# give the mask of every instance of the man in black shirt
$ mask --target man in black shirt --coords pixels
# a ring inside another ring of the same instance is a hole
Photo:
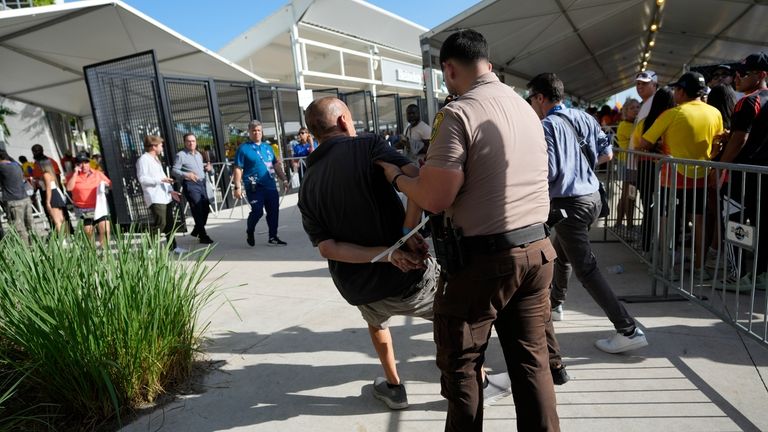
[[[406,214],[397,194],[375,162],[385,161],[396,165],[415,176],[419,169],[381,138],[374,135],[357,136],[349,109],[340,99],[329,97],[316,100],[306,110],[305,117],[310,130],[321,144],[307,159],[308,166],[300,192],[298,207],[301,211],[303,226],[313,244],[327,260],[334,284],[347,302],[358,307],[367,323],[370,335],[386,376],[377,378],[374,383],[374,396],[383,401],[393,410],[408,407],[406,392],[397,373],[391,336],[387,326],[389,317],[396,315],[416,316],[431,320],[438,265],[427,254],[428,246],[418,234],[413,235],[404,248],[394,250],[376,262],[371,261],[398,241],[403,234],[418,225],[422,210],[409,203]]]
[[[735,105],[732,116],[730,137],[723,151],[721,162],[727,162],[763,166],[768,166],[768,54],[761,52],[748,55],[736,68],[736,89],[746,95]],[[764,185],[767,177],[753,173],[744,173],[737,170],[731,173],[730,185],[724,186],[726,194],[730,194],[732,199],[740,201],[744,208],[744,221],[749,220],[751,225],[757,227],[768,225],[768,211],[765,206],[768,201],[768,187],[759,187],[760,183]],[[750,287],[753,283],[764,289],[768,286],[768,238],[762,229],[757,241],[759,245],[755,251],[756,275],[752,275],[752,265],[745,265],[742,279],[734,284],[736,290]],[[713,184],[716,175],[713,169],[711,184]],[[732,217],[740,221],[740,214]]]

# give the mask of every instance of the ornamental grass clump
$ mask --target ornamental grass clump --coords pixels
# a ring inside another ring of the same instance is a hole
[[[196,327],[199,312],[212,298],[215,288],[210,284],[202,286],[211,269],[204,264],[208,250],[182,260],[175,259],[157,240],[145,235],[118,232],[113,235],[112,250],[97,249],[81,234],[65,239],[36,239],[30,247],[12,233],[0,241],[0,359],[12,359],[4,366],[24,375],[23,385],[15,390],[29,398],[32,393],[38,403],[58,405],[57,416],[82,425],[97,425],[107,421],[120,421],[120,416],[132,408],[152,402],[167,389],[187,378],[204,329]],[[13,407],[13,398],[7,403]]]

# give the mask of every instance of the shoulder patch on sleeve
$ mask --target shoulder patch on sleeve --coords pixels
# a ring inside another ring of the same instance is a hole
[[[444,117],[444,113],[443,111],[439,111],[436,115],[434,120],[433,123],[432,130],[430,138],[430,142],[434,142],[435,138],[436,139],[439,128],[442,122]]]

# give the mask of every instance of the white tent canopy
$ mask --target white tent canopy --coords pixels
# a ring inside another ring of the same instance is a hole
[[[421,60],[419,37],[427,29],[361,0],[291,0],[288,4],[234,39],[219,51],[221,55],[270,81],[316,89],[334,87],[344,91],[367,89],[376,85],[379,92],[421,93],[421,84],[399,87],[382,75],[382,68],[394,64],[421,76]]]
[[[555,72],[563,80],[568,93],[589,101],[606,97],[633,86],[635,74],[640,71],[649,40],[654,38],[654,46],[650,48],[647,68],[658,73],[660,83],[671,82],[679,76],[687,65],[727,63],[740,59],[751,53],[765,50],[768,39],[768,6],[764,1],[744,0],[664,0],[657,14],[657,0],[485,0],[423,35],[435,53],[448,35],[460,28],[472,28],[484,34],[488,41],[494,68],[524,82],[541,72]],[[653,21],[658,21],[661,27],[653,36],[649,30]]]
[[[155,50],[160,72],[165,75],[207,78],[226,80],[267,82],[261,78],[199,45],[119,1],[87,0],[60,5],[0,11],[0,95],[56,111],[82,116],[90,116],[91,110],[82,70],[84,66],[144,51]]]

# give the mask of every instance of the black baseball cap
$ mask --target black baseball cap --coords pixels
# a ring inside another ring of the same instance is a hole
[[[768,55],[763,52],[755,53],[748,56],[740,63],[737,65],[737,69],[742,72],[749,71],[768,71]]]
[[[76,163],[90,162],[90,157],[88,153],[86,152],[80,152],[76,155],[75,159]]]
[[[690,71],[685,73],[679,78],[677,82],[671,83],[670,86],[674,87],[678,87],[682,88],[686,90],[699,91],[704,90],[707,88],[705,79],[703,75],[697,72]]]

